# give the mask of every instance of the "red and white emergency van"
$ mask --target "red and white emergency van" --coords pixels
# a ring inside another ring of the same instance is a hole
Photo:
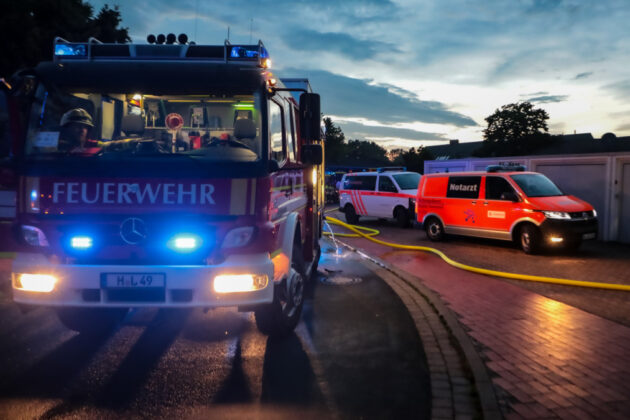
[[[13,300],[19,304],[55,307],[61,321],[69,328],[82,331],[115,325],[131,307],[183,308],[232,306],[254,313],[259,330],[268,334],[282,334],[293,330],[300,318],[305,282],[316,269],[319,258],[324,191],[319,96],[310,91],[310,85],[289,89],[269,70],[270,58],[261,41],[255,45],[196,45],[185,42],[161,44],[105,44],[93,39],[82,44],[56,39],[53,60],[16,74],[9,97],[12,116],[11,155],[2,169],[9,172],[17,194],[17,212],[11,223],[12,237],[19,245],[12,269]],[[301,93],[297,102],[292,93]]]
[[[417,221],[423,225],[430,240],[442,240],[445,234],[454,234],[512,241],[518,242],[525,253],[536,253],[544,246],[577,249],[584,240],[597,239],[598,225],[595,209],[588,203],[576,197],[564,194],[554,183],[543,174],[532,172],[525,172],[523,168],[492,166],[485,172],[468,172],[425,174],[418,187],[416,205]]]
[[[377,171],[349,173],[344,175],[341,181],[339,210],[345,213],[346,221],[351,224],[356,224],[361,216],[384,218],[394,218],[399,226],[406,227],[415,219],[415,201],[420,174],[406,171],[400,167],[377,168]]]

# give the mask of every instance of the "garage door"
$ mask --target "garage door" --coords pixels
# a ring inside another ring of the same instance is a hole
[[[604,210],[605,209],[606,189],[606,164],[571,164],[537,165],[534,170],[542,173],[549,177],[561,190],[567,194],[575,196],[590,203],[597,211],[600,224],[600,238],[605,226],[608,226],[608,221],[603,219],[606,217]]]
[[[630,243],[630,163],[624,163],[622,169],[622,179],[620,203],[619,232],[618,241],[626,243]]]

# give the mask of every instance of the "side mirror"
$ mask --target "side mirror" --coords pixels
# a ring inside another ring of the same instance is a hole
[[[519,202],[519,198],[516,193],[512,192],[505,192],[501,194],[500,199],[503,200],[515,202]]]
[[[319,144],[309,144],[307,145],[303,145],[301,149],[301,160],[304,165],[321,165],[323,161],[323,147]]]
[[[320,109],[320,97],[318,94],[310,93],[302,93],[300,96],[299,106],[300,116],[300,132],[301,138],[309,142],[320,139],[321,114]]]

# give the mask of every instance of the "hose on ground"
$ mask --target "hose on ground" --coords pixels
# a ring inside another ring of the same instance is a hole
[[[335,236],[356,237],[362,237],[375,243],[386,246],[398,249],[421,251],[432,253],[439,256],[443,260],[451,266],[464,270],[485,275],[527,281],[566,285],[573,286],[593,288],[623,291],[630,291],[630,285],[584,281],[532,275],[519,274],[481,268],[464,264],[456,261],[450,258],[440,250],[430,247],[415,245],[406,245],[383,241],[372,237],[380,233],[378,230],[359,226],[351,225],[329,216],[326,216],[326,220],[330,224],[338,225],[355,233],[354,234],[340,233],[334,233]],[[361,230],[370,230],[368,234],[361,232]]]

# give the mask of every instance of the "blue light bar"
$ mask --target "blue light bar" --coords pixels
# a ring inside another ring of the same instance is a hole
[[[233,58],[249,58],[251,59],[266,58],[270,57],[267,51],[264,47],[256,45],[248,45],[246,46],[231,46],[230,57]]]
[[[83,57],[87,57],[87,44],[59,44],[55,44],[55,48],[54,53],[55,56],[66,56]]]
[[[198,249],[202,244],[202,239],[198,235],[185,233],[176,235],[168,241],[167,246],[171,249],[178,252],[192,252]]]
[[[81,249],[83,250],[91,248],[93,245],[93,240],[91,237],[87,236],[75,236],[71,238],[70,244],[72,248],[77,249]]]

